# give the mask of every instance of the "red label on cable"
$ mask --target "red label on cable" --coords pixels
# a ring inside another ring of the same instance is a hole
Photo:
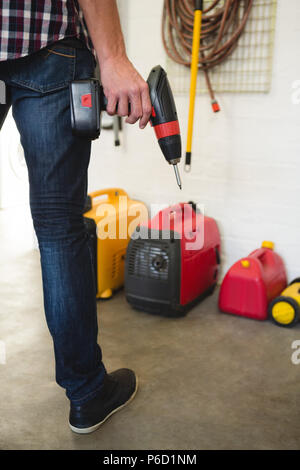
[[[220,111],[220,107],[218,103],[217,102],[213,102],[212,104],[212,108],[214,112],[218,112]]]
[[[81,104],[83,107],[87,107],[91,108],[92,106],[92,98],[90,93],[88,94],[82,95],[81,98]]]
[[[180,134],[180,132],[179,123],[178,120],[174,121],[173,121],[161,124],[154,126],[154,129],[158,140],[162,138],[174,135]]]

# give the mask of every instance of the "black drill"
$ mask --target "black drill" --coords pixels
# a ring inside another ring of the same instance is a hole
[[[181,140],[180,131],[175,103],[166,72],[161,66],[156,66],[151,71],[147,80],[152,106],[152,113],[150,119],[151,124],[154,128],[160,147],[164,156],[168,163],[173,165],[178,185],[181,189],[181,181],[177,166],[181,158]],[[94,140],[99,137],[101,128],[101,111],[106,109],[107,101],[99,82],[96,78],[87,80],[73,81],[70,86],[71,110],[71,121],[73,134]]]

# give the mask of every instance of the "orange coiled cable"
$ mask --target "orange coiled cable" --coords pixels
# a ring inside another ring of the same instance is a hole
[[[208,71],[228,58],[238,45],[238,41],[245,28],[254,0],[212,0],[210,6],[203,10],[202,21],[202,26],[198,67],[204,72],[207,85],[212,101],[215,100],[214,93],[210,81]],[[162,26],[162,36],[165,49],[169,57],[177,63],[187,66],[191,65],[192,44],[193,40],[194,0],[164,0]]]

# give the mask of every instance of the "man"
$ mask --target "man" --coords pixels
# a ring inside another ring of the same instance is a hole
[[[88,433],[94,431],[113,413],[130,401],[136,393],[137,381],[134,372],[128,369],[121,369],[108,374],[102,362],[102,354],[97,342],[97,316],[91,251],[82,216],[87,189],[87,170],[90,157],[91,141],[72,136],[70,118],[69,81],[93,77],[95,63],[94,56],[90,49],[92,43],[99,62],[104,92],[108,100],[107,112],[112,115],[117,112],[120,116],[127,116],[126,122],[132,124],[138,121],[140,128],[144,128],[150,118],[151,108],[148,86],[127,58],[115,0],[2,0],[0,10],[1,35],[0,40],[0,79],[4,81],[11,98],[13,116],[19,130],[29,174],[31,211],[40,249],[46,319],[53,339],[56,364],[56,380],[65,390],[70,402],[70,416],[69,423],[72,430],[79,433]]]

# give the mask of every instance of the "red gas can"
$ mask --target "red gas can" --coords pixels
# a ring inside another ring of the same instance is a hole
[[[274,252],[274,243],[265,241],[260,249],[255,250],[247,257],[240,260],[233,265],[226,274],[222,283],[219,295],[219,307],[221,311],[260,320],[267,320],[267,308],[270,301],[280,294],[287,284],[287,278],[284,263],[280,256]]]

